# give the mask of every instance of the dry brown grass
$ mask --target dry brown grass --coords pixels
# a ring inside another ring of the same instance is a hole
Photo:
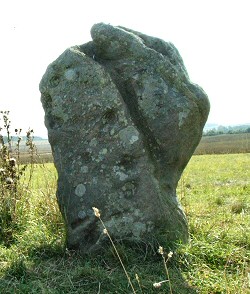
[[[195,152],[196,155],[207,154],[226,154],[245,153],[249,153],[250,151],[250,133],[244,133],[242,134],[229,134],[213,136],[206,136],[202,137],[201,141],[197,148]]]

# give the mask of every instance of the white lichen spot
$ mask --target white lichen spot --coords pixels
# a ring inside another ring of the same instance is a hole
[[[98,182],[98,181],[97,177],[93,177],[92,182],[92,183],[96,185]]]
[[[115,132],[114,128],[110,131],[110,135],[113,136]]]
[[[81,197],[85,194],[86,190],[86,188],[84,184],[78,184],[76,188],[75,189],[75,194],[80,197]]]
[[[137,217],[142,217],[143,216],[142,212],[138,209],[135,209],[134,211],[134,215]]]
[[[132,136],[130,140],[129,139],[130,144],[132,144],[137,141],[138,141],[139,137],[137,136]]]
[[[141,222],[135,222],[133,225],[133,227],[132,232],[134,236],[139,238],[140,237],[145,233],[147,229],[146,224],[145,224]]]
[[[126,145],[132,144],[139,140],[139,133],[137,129],[133,126],[129,126],[123,129],[119,132],[119,136],[122,142]]]
[[[61,119],[64,121],[67,121],[68,117],[68,114],[64,112],[63,103],[63,98],[61,96],[57,95],[56,95],[52,97],[52,115]]]
[[[99,152],[98,156],[98,160],[97,158],[96,162],[100,162],[100,161],[104,160],[106,153],[107,155],[108,150],[105,148],[104,148]]]
[[[119,171],[119,166],[114,166],[113,168],[113,172],[115,172]],[[115,162],[118,164],[119,162],[120,161]]]
[[[78,217],[81,219],[85,219],[87,215],[85,211],[82,210],[78,212]]]
[[[122,172],[119,171],[115,173],[117,174],[115,175],[119,176],[120,181],[123,181],[127,179],[128,177],[128,175]]]
[[[128,125],[128,121],[127,120],[123,115],[124,114],[123,111],[119,117],[119,121],[118,119],[119,123],[125,124],[123,125],[127,126]]]
[[[88,166],[85,165],[80,168],[80,169],[82,173],[88,173],[88,169],[89,171]]]
[[[95,156],[91,156],[92,163],[93,162],[100,162],[100,161],[97,157],[97,160]]]
[[[108,151],[107,148],[104,148],[98,153],[103,155],[107,154]]]
[[[189,109],[185,109],[187,110],[183,110],[182,112],[179,112],[179,120],[178,124],[179,128],[182,126],[189,114],[190,110]]]
[[[97,145],[97,140],[98,139],[94,138],[90,141],[89,145],[92,147],[98,146]]]
[[[71,81],[75,79],[76,79],[77,75],[75,71],[76,70],[70,69],[69,69],[65,71],[64,75],[67,80]]]

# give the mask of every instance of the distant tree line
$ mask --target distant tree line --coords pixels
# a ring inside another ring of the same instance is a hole
[[[228,127],[222,126],[218,126],[218,127],[206,130],[203,131],[203,136],[212,136],[226,134],[237,134],[246,133],[250,133],[250,125],[240,125],[238,126],[226,126]]]

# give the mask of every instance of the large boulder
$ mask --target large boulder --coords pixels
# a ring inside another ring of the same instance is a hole
[[[188,228],[185,215],[177,199],[176,188],[182,173],[200,140],[209,110],[208,98],[202,89],[190,81],[181,57],[175,47],[171,44],[126,28],[99,23],[91,28],[92,41],[83,45],[69,48],[52,63],[48,67],[40,83],[41,99],[45,113],[45,121],[58,175],[58,183],[57,196],[60,209],[66,224],[68,248],[89,252],[100,247],[106,239],[101,222],[95,217],[92,207],[100,209],[102,219],[113,239],[149,242],[164,235],[167,241],[176,242],[186,242],[188,238]]]

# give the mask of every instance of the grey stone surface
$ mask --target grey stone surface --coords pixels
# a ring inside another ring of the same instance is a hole
[[[58,202],[66,224],[68,247],[88,252],[97,248],[107,239],[100,222],[93,213],[92,206],[100,209],[102,218],[112,236],[120,240],[141,240],[146,242],[163,235],[167,241],[186,242],[188,238],[188,228],[186,218],[176,196],[176,187],[183,171],[200,140],[209,110],[208,98],[202,89],[190,81],[181,57],[173,44],[124,28],[100,23],[92,26],[91,33],[93,41],[82,45],[69,48],[52,63],[48,67],[40,83],[41,99],[45,112],[45,121],[58,175],[58,188],[57,192]]]

